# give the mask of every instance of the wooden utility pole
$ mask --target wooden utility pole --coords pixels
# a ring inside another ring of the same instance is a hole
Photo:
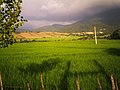
[[[2,79],[1,72],[0,75],[0,90],[3,90]]]
[[[40,73],[40,78],[41,82],[42,90],[45,90],[44,84],[43,77],[42,73]]]
[[[76,80],[76,90],[80,90],[79,79],[79,75],[77,75]]]
[[[30,83],[27,83],[27,86],[28,90],[30,90]]]
[[[97,44],[97,39],[96,30],[96,26],[92,27],[94,28],[95,40],[95,44]]]
[[[100,90],[102,90],[102,88],[99,78],[97,78],[99,89]]]
[[[111,75],[111,79],[112,85],[112,90],[116,90],[115,83],[113,75]]]

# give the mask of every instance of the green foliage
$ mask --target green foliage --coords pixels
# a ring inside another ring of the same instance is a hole
[[[0,3],[0,43],[2,47],[8,47],[8,44],[11,44],[12,46],[13,42],[13,37],[12,32],[15,32],[16,29],[24,24],[25,20],[26,21],[28,20],[23,19],[23,16],[20,16],[21,11],[22,7],[21,6],[22,0],[1,0]]]
[[[23,87],[23,89],[21,90],[27,90],[26,87],[26,83],[30,81],[31,90],[41,90],[40,72],[43,72],[43,77],[45,88],[45,90],[76,90],[75,79],[78,74],[79,78],[81,90],[98,90],[97,77],[99,77],[101,83],[104,90],[111,90],[111,86],[110,77],[111,74],[114,74],[116,80],[117,78],[118,80],[118,85],[120,85],[120,67],[119,69],[120,63],[120,53],[119,55],[120,49],[120,40],[98,40],[98,45],[95,45],[93,40],[79,41],[72,41],[66,40],[68,41],[56,41],[44,42],[18,43],[8,47],[9,48],[2,49],[4,48],[0,48],[0,71],[2,75],[3,86],[15,86],[15,85]],[[12,90],[7,88],[6,88],[8,90]],[[18,90],[20,89],[16,89],[14,90]]]
[[[120,39],[120,29],[116,30],[110,35],[111,39]]]

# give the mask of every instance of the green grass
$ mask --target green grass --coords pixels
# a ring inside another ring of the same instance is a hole
[[[97,80],[96,78],[99,77],[103,88],[105,90],[111,90],[111,87],[110,76],[112,73],[115,77],[115,79],[118,79],[118,85],[120,85],[120,40],[98,40],[98,45],[95,45],[93,40],[89,40],[83,41],[78,40],[74,41],[70,40],[63,40],[65,41],[60,41],[54,42],[56,41],[45,42],[41,42],[21,43],[17,43],[7,48],[1,48],[0,51],[0,71],[2,74],[3,81],[3,85],[11,86],[11,85],[15,86],[16,85],[24,87],[25,88],[21,90],[27,90],[26,87],[27,89],[26,83],[30,81],[31,89],[32,90],[41,90],[40,72],[44,72],[43,73],[45,88],[47,90],[75,90],[76,86],[75,83],[75,79],[78,74],[79,76],[80,82],[80,86],[82,90],[94,90],[98,89]]]

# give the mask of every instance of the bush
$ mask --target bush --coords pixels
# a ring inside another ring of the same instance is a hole
[[[120,39],[120,28],[119,30],[115,30],[110,36],[111,39]]]

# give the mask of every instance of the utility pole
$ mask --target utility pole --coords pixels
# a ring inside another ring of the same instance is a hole
[[[0,75],[0,90],[3,90],[2,79],[1,72]]]
[[[96,26],[92,27],[94,28],[95,40],[95,44],[97,44],[97,39],[96,30]]]

